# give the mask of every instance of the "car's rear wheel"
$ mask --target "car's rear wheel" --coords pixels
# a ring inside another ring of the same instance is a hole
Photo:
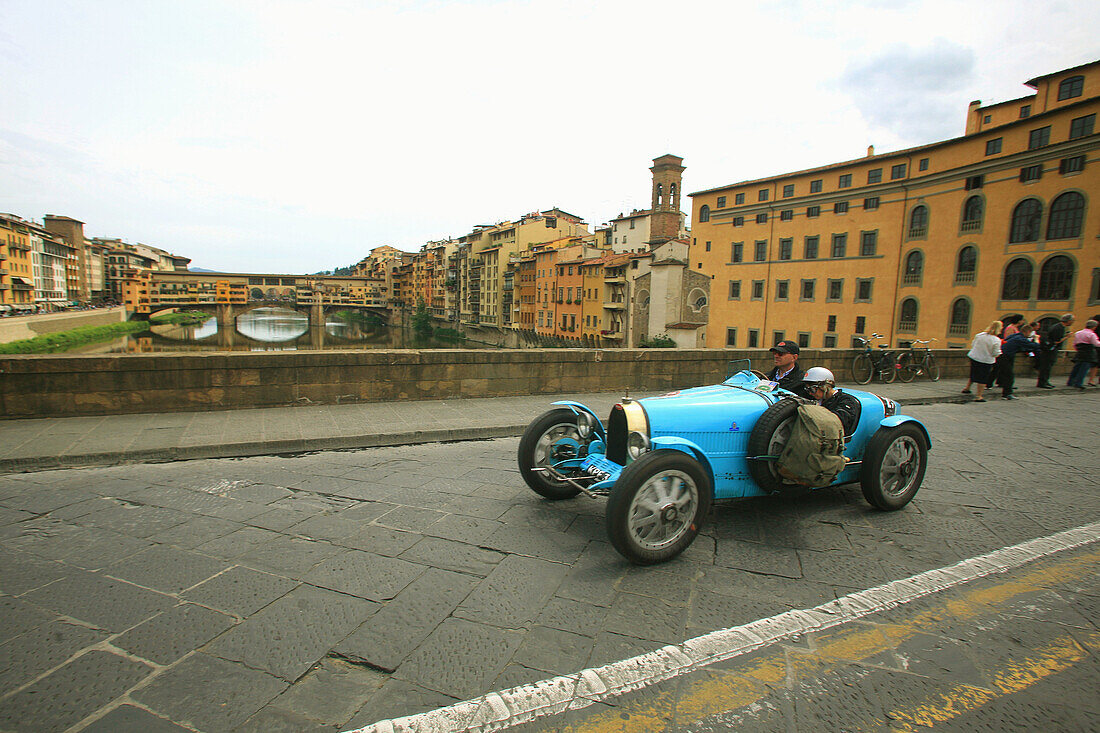
[[[561,408],[546,412],[528,425],[521,439],[518,450],[518,464],[521,475],[530,488],[544,497],[553,500],[569,499],[579,493],[579,489],[565,481],[561,481],[534,469],[550,467],[561,461],[584,456],[591,435],[582,436],[583,426],[578,424],[578,415],[569,409]]]
[[[606,507],[606,520],[610,541],[617,551],[634,564],[647,565],[666,561],[678,555],[694,541],[710,509],[712,497],[712,487],[707,471],[692,457],[678,450],[665,449],[650,452],[628,465],[614,485]]]
[[[923,432],[914,424],[904,424],[891,428],[881,428],[871,437],[865,450],[861,468],[861,486],[865,499],[874,507],[884,510],[900,509],[910,502],[920,487],[927,465],[927,443]]]
[[[770,458],[749,461],[749,470],[750,474],[759,487],[769,492],[780,491],[791,487],[785,485],[777,470],[775,458],[779,456],[786,444],[797,412],[798,402],[793,399],[785,399],[770,406],[758,419],[751,432],[747,446],[748,456],[753,457],[765,456]]]

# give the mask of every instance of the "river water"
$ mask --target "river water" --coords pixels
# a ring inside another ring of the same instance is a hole
[[[153,325],[149,331],[136,333],[110,341],[81,347],[67,353],[147,353],[170,352],[333,350],[369,349],[496,348],[492,345],[470,340],[457,341],[417,337],[411,330],[371,324],[364,320],[345,320],[336,315],[328,315],[324,326],[311,327],[307,316],[290,310],[277,308],[259,308],[237,317],[235,328],[220,329],[214,316],[200,324],[191,326]]]

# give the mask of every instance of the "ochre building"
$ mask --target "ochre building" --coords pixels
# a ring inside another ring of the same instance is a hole
[[[1100,107],[1100,61],[1028,80],[1033,94],[993,105],[970,104],[964,136],[906,150],[810,169],[691,193],[693,230],[689,254],[691,268],[712,275],[706,346],[767,347],[786,337],[809,347],[847,347],[873,332],[884,334],[889,343],[936,339],[935,347],[963,347],[992,320],[1016,313],[1047,322],[1068,311],[1081,321],[1100,311],[1100,215],[1090,206],[1100,195],[1100,164],[1096,117]]]

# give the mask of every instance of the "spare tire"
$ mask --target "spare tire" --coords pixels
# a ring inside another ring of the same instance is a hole
[[[790,432],[792,422],[796,415],[799,401],[787,397],[770,406],[759,418],[751,431],[747,446],[749,469],[750,475],[760,488],[766,491],[775,492],[802,488],[785,483],[777,471],[775,460],[751,460],[756,456],[778,456],[785,445]]]

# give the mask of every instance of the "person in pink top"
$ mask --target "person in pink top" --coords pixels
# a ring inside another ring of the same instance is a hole
[[[1096,329],[1098,324],[1096,320],[1089,320],[1084,328],[1074,334],[1074,343],[1075,353],[1074,364],[1066,386],[1074,387],[1081,390],[1085,389],[1085,379],[1090,370],[1097,362],[1097,355],[1100,348],[1100,339],[1097,335]]]

